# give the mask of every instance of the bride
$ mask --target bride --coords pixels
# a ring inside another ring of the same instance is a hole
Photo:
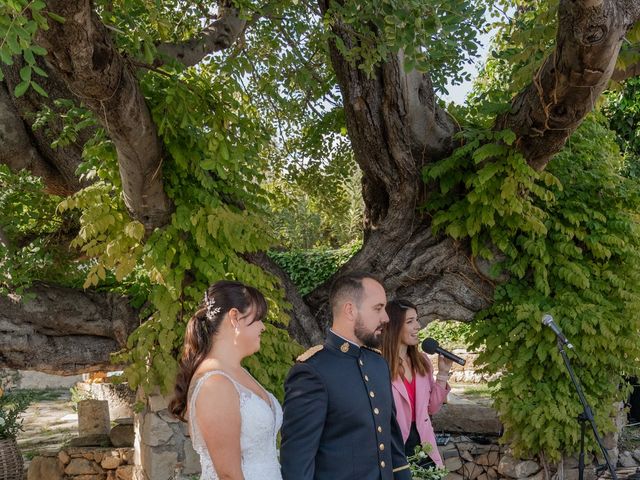
[[[260,334],[265,330],[264,322],[267,306],[264,296],[255,288],[231,281],[220,281],[210,286],[205,295],[204,306],[189,320],[185,333],[184,348],[175,387],[175,395],[168,408],[178,418],[189,423],[193,447],[199,455],[202,469],[201,480],[281,480],[280,468],[277,458],[276,437],[282,421],[282,410],[275,397],[264,389],[240,364],[243,359],[260,350]]]

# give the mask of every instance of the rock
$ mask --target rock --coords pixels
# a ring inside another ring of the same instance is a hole
[[[176,423],[180,422],[180,420],[176,418],[170,413],[166,410],[162,410],[156,413],[167,423]]]
[[[70,460],[70,456],[63,450],[58,453],[58,458],[62,465],[66,465],[68,464]]]
[[[618,464],[624,468],[628,468],[637,466],[637,463],[633,456],[631,452],[627,451],[620,453],[618,459]]]
[[[117,457],[105,457],[102,461],[100,466],[106,470],[114,470],[118,468],[123,462],[121,458]]]
[[[95,461],[95,456],[93,452],[85,452],[87,453],[83,453],[82,457],[90,461]]]
[[[495,480],[498,478],[498,474],[496,469],[492,467],[489,467],[486,472],[488,480]]]
[[[475,461],[478,465],[487,466],[489,465],[489,461],[488,454],[482,454],[475,459]]]
[[[114,447],[132,447],[134,442],[135,435],[134,428],[133,424],[118,424],[110,430],[109,436],[111,443]]]
[[[63,480],[64,474],[61,463],[54,457],[42,457],[38,456],[33,458],[29,466],[27,474],[27,480]]]
[[[104,474],[95,474],[93,475],[81,475],[75,476],[74,475],[73,480],[106,480],[106,475]]]
[[[119,418],[115,420],[115,423],[118,425],[133,425],[134,423],[133,417],[126,417],[122,418]]]
[[[98,463],[100,463],[102,460],[104,456],[104,452],[100,451],[96,451],[93,455],[94,457],[94,461]]]
[[[490,407],[472,404],[445,404],[438,413],[433,416],[432,421],[433,427],[435,431],[459,432],[479,434],[500,435],[502,431],[502,425],[495,410]]]
[[[86,459],[74,458],[70,462],[66,467],[64,471],[66,475],[88,475],[103,474],[104,472],[102,468],[98,465]]]
[[[632,452],[633,459],[634,458],[639,464],[640,462],[640,448],[636,449]]]
[[[444,480],[465,480],[463,476],[456,473],[449,473],[445,478],[444,476]]]
[[[458,470],[462,468],[462,462],[460,458],[461,457],[456,456],[456,457],[449,458],[444,461],[444,465],[446,469],[450,472],[453,472]]]
[[[474,458],[473,457],[469,452],[470,451],[466,450],[461,452],[460,457],[468,462],[474,462]]]
[[[513,478],[526,478],[536,473],[540,470],[540,466],[536,462],[528,460],[524,461],[516,459],[510,455],[504,455],[501,459],[498,466],[498,473],[501,475]]]
[[[78,428],[79,436],[84,436],[96,434],[108,434],[110,429],[110,419],[108,406],[108,402],[103,400],[96,400],[91,399],[87,400],[82,400],[78,402]]]
[[[107,446],[111,445],[110,444],[110,440],[108,434],[92,434],[74,438],[70,440],[69,445],[72,447]],[[71,457],[75,456],[78,454],[72,454]],[[83,456],[83,454],[78,455]]]
[[[457,450],[453,449],[454,450],[448,450],[441,452],[441,458],[444,460],[449,458],[458,457],[460,456]]]
[[[530,477],[528,477],[521,480],[543,480],[545,479],[545,475],[544,470],[540,470],[538,473]]]
[[[166,449],[162,451],[145,446],[141,453],[141,465],[144,465],[145,472],[150,479],[157,480],[169,480],[173,478],[175,472],[175,468],[178,462],[178,455],[176,451]]]
[[[184,445],[184,452],[185,456],[183,464],[183,468],[182,473],[185,475],[193,475],[201,472],[200,458],[197,452],[193,448],[191,442],[186,441]]]
[[[144,443],[151,446],[155,446],[166,445],[168,441],[173,435],[173,431],[170,426],[156,415],[154,414],[149,414],[145,416],[141,435]]]
[[[483,474],[483,469],[472,461],[464,464],[463,470],[462,474],[465,480],[476,480],[479,476]]]
[[[121,456],[125,463],[129,464],[133,464],[134,462],[134,449],[132,448],[125,448],[121,450]]]
[[[168,402],[169,404],[168,398],[158,394],[153,394],[148,397],[148,401],[149,409],[153,412],[158,412],[162,410],[166,410],[168,407]]]
[[[125,465],[127,466],[122,466],[117,469],[116,472],[116,476],[117,480],[131,480],[133,479],[134,467],[133,465]]]
[[[486,473],[485,473],[481,474],[481,475],[477,477],[477,480],[488,480],[488,477]]]
[[[578,480],[579,476],[577,468],[572,468],[570,469],[564,469],[563,474],[563,480]],[[585,467],[584,474],[584,480],[594,480],[596,477],[594,469],[590,467]]]

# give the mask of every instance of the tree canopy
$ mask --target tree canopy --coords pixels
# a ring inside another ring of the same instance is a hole
[[[247,363],[258,379],[278,393],[289,364],[301,348],[320,341],[329,318],[327,300],[332,271],[366,270],[381,278],[389,295],[407,297],[417,304],[421,320],[474,320],[474,340],[490,370],[503,372],[495,399],[513,446],[520,452],[547,452],[552,459],[576,446],[578,431],[572,419],[578,411],[551,335],[539,322],[544,311],[558,316],[578,349],[587,395],[598,400],[597,418],[606,429],[613,402],[624,394],[623,376],[638,370],[639,297],[638,186],[633,159],[635,125],[625,126],[634,97],[624,90],[637,73],[640,5],[632,0],[506,0],[495,2],[476,0],[309,0],[122,1],[6,0],[0,5],[0,208],[0,288],[0,364],[62,373],[107,368],[113,351],[133,387],[171,386],[185,322],[201,299],[206,285],[227,276],[252,284],[269,295],[269,327],[260,353]],[[330,256],[320,260],[323,283],[296,284],[286,273],[301,262],[274,252],[282,248],[333,247],[354,244],[358,251],[344,264]],[[464,66],[478,58],[478,34],[491,21],[496,33],[489,58],[465,106],[446,105],[437,97],[449,84],[469,79]]]

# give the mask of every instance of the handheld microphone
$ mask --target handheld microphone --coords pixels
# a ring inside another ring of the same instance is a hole
[[[464,366],[466,361],[460,357],[450,352],[439,347],[438,343],[435,339],[431,338],[426,338],[422,343],[422,347],[423,351],[429,354],[436,354],[436,353],[457,363]]]
[[[562,331],[558,325],[554,321],[553,317],[549,314],[545,314],[542,319],[542,324],[550,328],[555,334],[562,345],[566,345],[568,349],[573,349],[573,346],[564,335]]]

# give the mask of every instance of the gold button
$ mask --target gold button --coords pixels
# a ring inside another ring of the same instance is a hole
[[[384,451],[385,446],[384,445],[382,442],[379,446],[380,451]]]
[[[374,414],[378,415],[379,414],[379,410],[378,408],[374,408]]]
[[[378,425],[377,430],[380,434],[382,432],[382,428],[383,427],[379,426]]]
[[[371,398],[374,398],[375,397],[375,393],[372,391],[371,390],[369,394]]]
[[[359,363],[362,367],[364,364],[362,360],[360,358]]]
[[[344,342],[341,346],[340,349],[343,353],[347,353],[349,350],[349,344],[348,342]]]
[[[369,379],[368,375],[364,374],[366,375],[364,377],[365,381],[369,381]]]
[[[380,465],[383,469],[386,465],[387,464],[383,461],[382,462],[381,460]]]

